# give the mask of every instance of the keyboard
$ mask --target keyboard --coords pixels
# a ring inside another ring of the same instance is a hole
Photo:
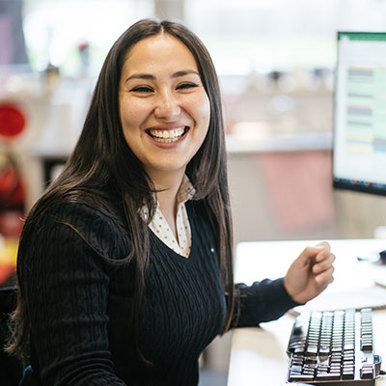
[[[381,360],[380,356],[374,354],[372,312],[372,308],[364,308],[359,310],[350,309],[331,311],[303,311],[296,319],[293,325],[288,345],[287,352],[289,359],[289,364],[287,382],[332,386],[339,385],[355,385],[368,386],[375,384],[375,378],[379,376]]]

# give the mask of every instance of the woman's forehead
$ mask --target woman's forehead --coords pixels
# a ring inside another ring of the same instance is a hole
[[[198,71],[196,61],[193,55],[186,45],[182,41],[171,35],[166,33],[161,33],[141,40],[132,47],[127,54],[124,63],[123,72],[149,71],[153,72],[162,69],[174,70],[178,68],[186,70],[193,70]]]

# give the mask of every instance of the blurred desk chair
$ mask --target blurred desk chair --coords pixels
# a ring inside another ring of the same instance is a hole
[[[16,308],[16,287],[12,286],[7,287],[0,287],[0,343],[1,347],[0,352],[0,386],[17,386],[21,378],[23,369],[22,365],[16,358],[8,356],[4,351],[3,347],[10,333],[9,314],[11,312]]]

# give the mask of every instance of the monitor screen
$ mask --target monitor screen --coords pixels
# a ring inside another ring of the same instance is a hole
[[[333,160],[333,175],[334,187],[384,195],[386,195],[386,33],[337,32],[338,53],[335,80]]]

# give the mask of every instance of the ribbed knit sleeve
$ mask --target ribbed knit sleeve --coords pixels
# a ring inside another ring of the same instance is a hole
[[[97,239],[109,241],[113,235],[102,219],[84,206],[75,205],[64,217],[59,209],[55,216],[48,216],[40,231],[31,231],[26,234],[20,247],[19,269],[22,276],[31,328],[31,338],[34,346],[41,379],[43,385],[56,386],[64,385],[81,386],[121,386],[126,384],[115,375],[109,347],[107,327],[108,322],[107,309],[109,286],[109,278],[102,259],[103,248],[98,252],[76,232],[67,222],[74,224],[76,229],[93,229],[87,240]]]
[[[281,277],[281,279],[272,280],[266,279],[248,286],[242,283],[236,285],[240,295],[239,312],[238,319],[235,315],[233,327],[256,327],[260,322],[264,322],[277,319],[290,309],[298,305],[298,304],[291,299],[284,286],[284,281]]]

